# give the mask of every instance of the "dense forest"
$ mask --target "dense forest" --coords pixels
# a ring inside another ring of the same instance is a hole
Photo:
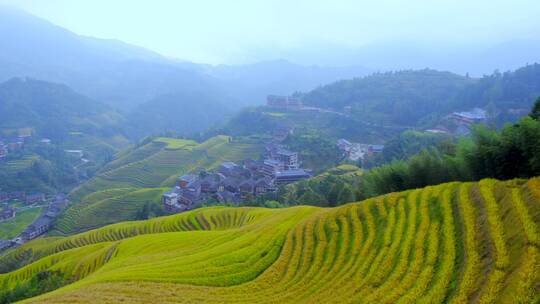
[[[306,104],[325,108],[329,108],[341,111],[346,106],[350,106],[353,115],[367,121],[411,126],[426,124],[441,116],[445,115],[452,111],[470,109],[474,107],[486,108],[498,123],[510,120],[515,120],[519,115],[513,114],[516,110],[531,107],[531,101],[540,94],[540,64],[534,64],[523,67],[512,72],[501,73],[497,71],[481,78],[475,78],[427,69],[414,71],[410,70],[394,72],[378,73],[365,77],[339,81],[316,89],[303,95],[303,99]]]
[[[427,149],[405,160],[396,160],[388,164],[374,168],[364,175],[361,186],[364,198],[380,194],[438,184],[449,181],[466,181],[479,180],[483,178],[495,178],[504,180],[515,178],[526,178],[540,175],[540,97],[535,103],[530,114],[514,124],[508,124],[500,131],[480,125],[475,127],[470,137],[461,139],[458,143],[446,141],[435,147]]]

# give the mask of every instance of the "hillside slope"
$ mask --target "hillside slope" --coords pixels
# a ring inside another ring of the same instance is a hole
[[[199,90],[181,89],[176,92],[157,97],[136,107],[128,116],[130,132],[133,137],[139,138],[147,134],[157,134],[169,131],[184,135],[190,135],[197,134],[214,125],[223,121],[233,112],[229,106],[231,103],[230,98],[223,94],[206,90]]]
[[[237,161],[249,158],[256,159],[260,156],[262,146],[233,140],[226,136],[216,136],[200,144],[195,141],[170,138],[157,138],[141,146],[125,152],[111,162],[97,175],[77,188],[69,196],[75,203],[60,216],[55,226],[55,233],[66,234],[72,234],[92,229],[113,223],[136,219],[136,214],[147,204],[152,204],[158,208],[160,202],[161,194],[173,185],[177,177],[200,168],[212,169],[218,166],[224,161]]]
[[[427,69],[423,70],[408,70],[395,72],[377,73],[366,77],[343,80],[320,87],[307,93],[303,98],[304,102],[308,105],[334,109],[340,111],[345,107],[350,107],[353,116],[372,123],[395,124],[409,126],[422,125],[439,116],[444,116],[453,111],[471,109],[475,107],[480,107],[486,109],[493,120],[501,125],[506,122],[514,121],[521,116],[520,110],[528,110],[533,102],[540,94],[540,63],[522,67],[511,72],[500,73],[498,71],[480,78],[471,78],[451,73]]]
[[[128,187],[143,188],[166,186],[172,186],[177,176],[202,167],[208,168],[217,167],[222,161],[229,160],[234,161],[249,158],[256,158],[260,155],[262,146],[233,141],[227,136],[217,136],[199,144],[190,140],[182,140],[163,138],[159,138],[151,141],[142,146],[130,151],[111,162],[95,177],[70,194],[72,198],[78,199],[92,192],[115,188],[124,188]]]
[[[156,301],[174,303],[256,303],[260,302],[283,303],[470,303],[533,303],[538,301],[540,289],[540,178],[504,182],[485,180],[478,183],[452,183],[392,194],[334,208],[298,207],[283,209],[241,208],[208,208],[142,222],[121,223],[71,237],[36,240],[2,256],[0,262],[7,273],[0,275],[0,284],[8,290],[18,284],[20,290],[47,277],[44,273],[61,274],[63,287],[28,301],[34,303],[106,303],[120,302],[139,303]]]
[[[113,136],[119,133],[119,126],[123,121],[122,116],[107,106],[77,93],[65,85],[26,78],[14,78],[0,84],[0,131],[6,133],[13,129],[29,128],[38,135],[56,140],[66,140],[70,132],[81,132],[92,135]]]

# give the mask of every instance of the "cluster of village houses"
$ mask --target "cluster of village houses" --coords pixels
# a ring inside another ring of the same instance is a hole
[[[178,212],[192,209],[204,202],[213,201],[237,204],[244,200],[253,198],[264,193],[275,191],[278,186],[294,182],[311,176],[310,172],[301,168],[298,153],[289,150],[278,144],[272,143],[267,145],[264,160],[252,160],[248,159],[238,163],[227,161],[222,163],[217,170],[209,172],[205,171],[181,176],[172,190],[164,194],[162,198],[165,209],[171,212]]]
[[[30,133],[25,135],[21,135],[6,137],[0,137],[0,160],[1,160],[7,157],[9,153],[13,153],[24,149],[25,144],[33,137]],[[51,140],[46,138],[42,138],[38,143],[45,144],[50,144]]]
[[[69,202],[65,194],[59,194],[49,197],[43,194],[35,194],[27,195],[23,192],[12,192],[8,193],[4,192],[0,192],[0,202],[5,202],[9,200],[18,200],[25,203],[25,208],[34,204],[48,202],[46,208],[36,220],[31,224],[17,237],[11,240],[0,240],[0,251],[7,248],[20,244],[33,239],[43,234],[49,230],[55,218],[66,208]],[[17,209],[6,205],[0,212],[0,222],[16,217]]]
[[[3,158],[7,157],[10,152],[12,153],[14,152],[22,149],[24,145],[25,139],[30,136],[14,136],[16,137],[4,138],[0,138],[0,160]]]
[[[337,141],[337,145],[347,159],[354,161],[364,160],[369,157],[375,154],[383,152],[384,145],[372,144],[367,144],[352,142],[342,138]]]
[[[436,128],[428,129],[424,131],[431,133],[449,134],[453,134],[459,136],[464,136],[470,134],[472,125],[486,123],[488,119],[487,112],[483,109],[479,108],[475,108],[469,111],[453,112],[446,116]]]
[[[469,111],[453,112],[446,116],[439,126],[435,128],[425,130],[426,132],[444,134],[453,134],[458,136],[462,136],[470,134],[472,125],[477,124],[486,123],[488,118],[485,110],[479,108],[475,108]],[[364,160],[374,154],[383,152],[384,145],[366,144],[351,142],[345,139],[339,139],[337,145],[347,159],[355,161]]]

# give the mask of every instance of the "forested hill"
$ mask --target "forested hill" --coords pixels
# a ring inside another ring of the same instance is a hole
[[[122,120],[121,116],[106,105],[97,102],[75,92],[65,85],[56,84],[43,81],[25,78],[14,78],[0,84],[0,131],[22,128],[30,128],[38,135],[57,140],[61,140],[71,132],[82,132],[86,134],[99,134],[111,136],[115,133],[115,129]]]
[[[451,73],[432,70],[403,71],[383,73],[378,73],[365,77],[339,81],[316,89],[304,95],[303,99],[305,104],[342,111],[345,106],[350,106],[353,115],[368,121],[415,125],[422,121],[438,115],[444,115],[451,111],[481,107],[485,108],[494,115],[499,115],[508,110],[529,109],[533,101],[540,93],[540,63],[524,67],[512,72],[501,73],[497,72],[480,78],[472,78]]]
[[[173,93],[165,94],[155,98],[138,106],[127,115],[129,134],[135,138],[140,138],[150,134],[159,134],[165,132],[171,132],[190,135],[203,131],[207,128],[226,120],[233,111],[230,102],[230,98],[224,92],[220,92],[209,90],[197,90],[186,88],[182,88]]]

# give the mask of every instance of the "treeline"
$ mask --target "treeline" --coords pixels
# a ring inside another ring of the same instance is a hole
[[[501,73],[497,71],[481,78],[475,78],[427,69],[414,71],[407,70],[398,72],[376,73],[367,77],[344,80],[320,87],[304,95],[303,100],[305,104],[326,108],[332,108],[339,111],[349,106],[351,115],[365,121],[380,124],[395,124],[411,126],[427,126],[439,120],[440,116],[446,115],[451,111],[481,107],[487,109],[492,119],[497,123],[516,120],[518,114],[514,115],[508,109],[521,109],[530,106],[530,102],[540,94],[540,64],[532,64],[513,71]]]
[[[471,137],[462,140],[457,143],[446,142],[435,148],[427,149],[405,160],[396,160],[389,164],[374,168],[364,175],[361,186],[362,197],[369,197],[381,194],[432,185],[450,181],[465,181],[478,180],[489,177],[498,179],[525,178],[540,175],[540,98],[538,98],[530,114],[515,124],[505,126],[500,132],[483,126],[475,126]]]
[[[296,182],[279,188],[278,192],[272,192],[258,197],[251,201],[243,202],[247,206],[260,206],[270,208],[276,208],[299,205],[310,205],[324,207],[331,207],[341,205],[345,203],[357,201],[361,200],[360,184],[363,171],[359,168],[353,165],[340,165],[312,178]]]
[[[384,149],[382,153],[376,154],[371,157],[359,161],[358,166],[365,168],[370,168],[389,163],[394,160],[401,160],[409,158],[425,149],[443,144],[452,140],[452,136],[448,134],[431,133],[410,130],[403,132],[394,138],[385,143]]]
[[[299,157],[302,162],[302,167],[314,170],[316,172],[321,172],[329,169],[337,165],[343,157],[341,152],[335,143],[335,142],[318,130],[307,128],[297,128],[293,134],[289,134],[283,143],[287,147],[291,150],[299,153]]]
[[[0,304],[12,303],[39,295],[59,288],[66,285],[71,282],[65,278],[65,275],[59,271],[44,271],[36,274],[29,280],[23,283],[19,283],[13,288],[9,288],[7,285],[7,280],[4,286],[0,286]]]
[[[27,191],[36,192],[55,193],[59,191],[66,191],[78,183],[80,179],[79,173],[75,166],[80,160],[70,157],[59,147],[53,144],[47,145],[31,144],[27,144],[23,150],[10,153],[7,158],[0,162],[0,188],[4,191]]]

